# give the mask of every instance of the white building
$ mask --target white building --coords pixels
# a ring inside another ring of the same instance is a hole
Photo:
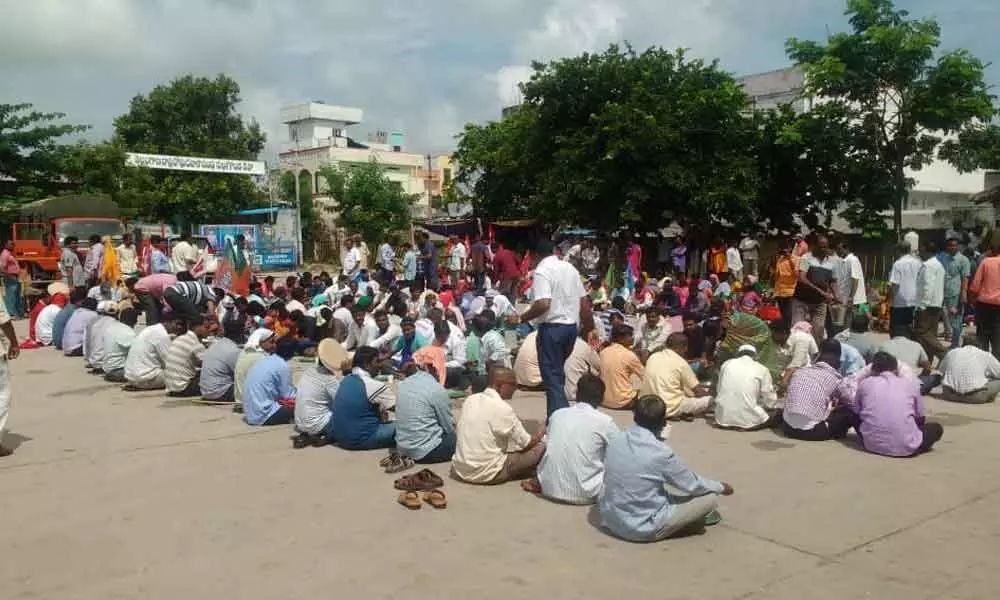
[[[311,102],[281,107],[281,121],[288,126],[287,140],[282,143],[279,155],[280,168],[293,171],[301,180],[309,181],[309,191],[320,204],[332,204],[328,196],[326,183],[317,173],[325,164],[348,169],[352,166],[365,164],[374,158],[385,170],[388,178],[399,185],[403,192],[418,197],[413,209],[416,216],[429,214],[432,197],[441,195],[442,181],[451,177],[450,157],[406,152],[404,134],[400,132],[377,132],[369,136],[364,143],[349,137],[347,128],[363,123],[362,109]]]
[[[961,173],[944,160],[936,160],[919,171],[907,171],[906,175],[914,180],[914,185],[904,206],[902,225],[904,229],[933,229],[950,227],[955,219],[966,221],[983,221],[992,224],[995,217],[993,207],[989,205],[975,205],[970,202],[970,196],[1000,184],[1000,172],[983,170]],[[781,104],[791,104],[796,111],[805,112],[811,108],[813,100],[805,95],[805,74],[798,66],[785,68],[738,78],[756,108],[768,109],[775,108]],[[847,229],[846,223],[836,218],[834,224],[836,229]]]

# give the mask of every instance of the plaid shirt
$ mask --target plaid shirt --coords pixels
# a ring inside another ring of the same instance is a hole
[[[822,361],[811,366],[799,369],[795,372],[790,381],[785,402],[784,412],[804,417],[812,421],[823,421],[828,417],[830,400],[835,397],[839,397],[839,386],[841,382],[841,378],[837,370]]]

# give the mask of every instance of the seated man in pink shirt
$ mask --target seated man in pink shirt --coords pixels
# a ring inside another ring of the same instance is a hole
[[[845,406],[852,411],[854,418],[852,424],[857,431],[865,449],[872,453],[894,457],[907,457],[927,452],[943,436],[943,427],[938,423],[926,421],[922,395],[919,388],[919,381],[912,377],[899,376],[897,359],[886,352],[879,351],[873,356],[870,376],[860,381],[853,402],[845,402]]]
[[[126,286],[136,296],[138,305],[145,312],[146,325],[153,325],[161,322],[162,306],[162,299],[165,289],[177,282],[176,275],[169,273],[155,273],[138,279],[132,278],[126,279]]]

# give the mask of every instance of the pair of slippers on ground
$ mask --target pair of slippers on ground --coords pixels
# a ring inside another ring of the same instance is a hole
[[[445,493],[440,489],[444,484],[443,479],[432,471],[425,468],[415,473],[404,476],[394,481],[394,488],[401,491],[397,499],[399,504],[410,510],[419,510],[422,506],[419,492],[423,492],[423,501],[436,509],[443,509],[447,507],[447,499]]]

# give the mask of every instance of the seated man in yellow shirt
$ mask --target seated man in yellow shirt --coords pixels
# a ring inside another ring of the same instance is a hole
[[[639,358],[631,349],[634,338],[634,332],[632,326],[622,324],[612,327],[610,344],[600,352],[601,367],[600,371],[605,387],[605,391],[602,406],[613,409],[630,409],[638,396],[637,386],[633,382],[633,378],[642,379],[644,371],[643,366]]]
[[[673,333],[668,337],[665,349],[652,353],[645,366],[645,371],[639,396],[654,395],[659,397],[665,402],[667,409],[667,417],[671,419],[688,418],[703,414],[709,410],[712,405],[712,399],[706,387],[701,385],[685,357],[687,353],[687,336],[682,333]]]

